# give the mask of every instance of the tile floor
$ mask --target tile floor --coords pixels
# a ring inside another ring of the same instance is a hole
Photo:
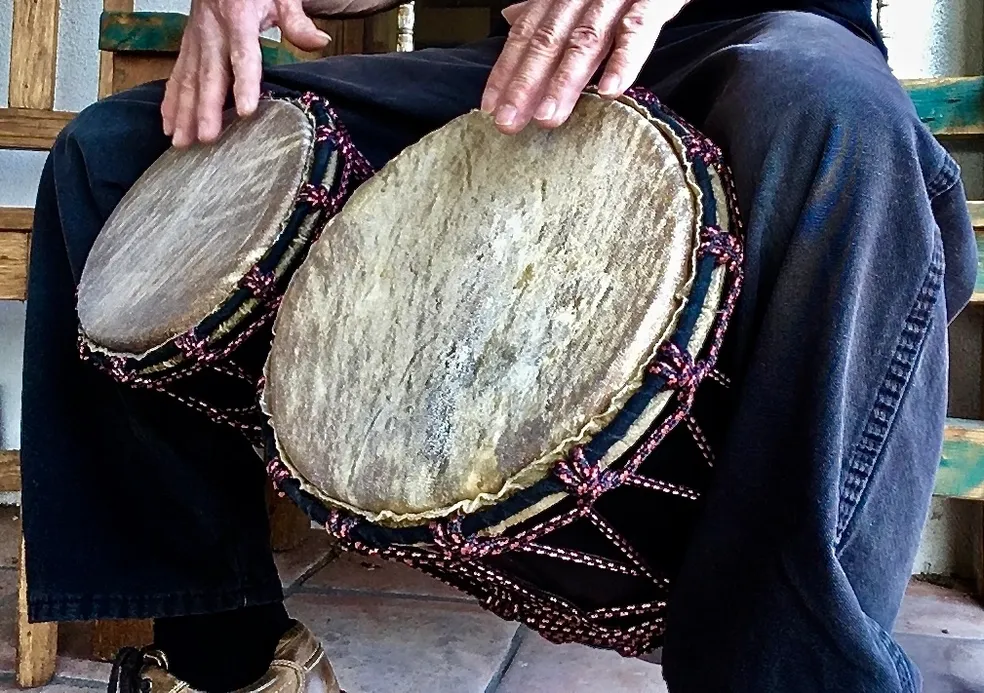
[[[278,556],[282,576],[289,595],[288,609],[307,624],[324,640],[342,684],[349,693],[648,693],[666,692],[658,666],[579,646],[553,646],[530,631],[489,615],[457,592],[404,566],[378,563],[346,554],[334,559],[323,535],[315,532],[295,551]],[[958,592],[921,584],[911,585],[896,629],[902,644],[919,663],[926,678],[926,693],[984,693],[984,608]],[[13,515],[0,510],[0,692],[16,690],[12,680],[17,531]],[[38,693],[82,693],[86,689],[105,689],[110,667],[78,656],[84,650],[85,627],[62,627],[61,652],[56,679]]]

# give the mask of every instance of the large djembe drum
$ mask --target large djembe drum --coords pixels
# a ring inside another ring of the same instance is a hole
[[[152,165],[125,196],[100,232],[87,260],[78,291],[81,355],[122,383],[163,392],[200,411],[222,424],[238,428],[259,446],[262,417],[257,406],[256,393],[270,341],[270,324],[290,277],[304,259],[313,240],[355,187],[371,175],[370,166],[356,151],[338,119],[325,102],[309,95],[263,98],[254,117],[229,124],[217,145],[169,150]]]
[[[466,114],[410,147],[359,188],[327,226],[292,279],[276,317],[261,403],[270,418],[265,438],[268,467],[279,488],[351,550],[404,562],[476,596],[484,606],[507,619],[522,621],[555,642],[575,641],[638,656],[659,646],[669,586],[686,537],[711,472],[711,449],[691,409],[702,381],[718,377],[714,365],[740,285],[741,250],[734,194],[718,149],[645,92],[637,91],[613,103],[584,95],[568,124],[552,132],[531,128],[514,137],[502,136],[484,113]],[[675,435],[680,454],[653,454]]]

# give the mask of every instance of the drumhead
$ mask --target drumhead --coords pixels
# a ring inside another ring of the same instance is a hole
[[[262,100],[254,117],[234,120],[214,145],[168,150],[138,181],[116,208],[99,235],[88,258],[79,287],[78,312],[82,331],[95,345],[118,352],[140,355],[195,327],[233,294],[242,278],[267,251],[285,225],[311,163],[314,146],[314,125],[304,111],[284,101]]]
[[[556,461],[603,429],[638,389],[647,364],[674,329],[696,270],[702,199],[680,140],[666,125],[628,99],[613,103],[585,94],[567,125],[553,132],[530,127],[518,136],[502,136],[484,113],[468,113],[409,148],[361,187],[332,221],[290,284],[276,321],[263,398],[280,455],[307,492],[331,506],[346,508],[382,524],[405,525],[486,507],[544,479]]]

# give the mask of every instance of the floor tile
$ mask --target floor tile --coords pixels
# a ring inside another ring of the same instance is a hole
[[[984,693],[984,640],[938,636],[898,634],[897,638],[902,647],[919,668],[923,676],[925,693]]]
[[[346,552],[319,571],[302,585],[304,590],[337,590],[412,595],[472,601],[471,597],[429,576],[406,565]]]
[[[336,670],[340,685],[349,693],[484,693],[490,681],[496,677],[508,654],[518,626],[503,621],[471,604],[451,601],[430,601],[422,599],[379,595],[336,594],[332,595],[299,593],[288,599],[287,606],[292,616],[303,621],[321,638]]]
[[[104,683],[101,687],[96,684],[85,681],[72,681],[70,682],[55,682],[38,688],[30,689],[31,693],[83,693],[93,693],[93,691],[106,688]],[[17,687],[12,675],[0,679],[0,692],[5,693],[23,693],[23,689]]]
[[[949,635],[955,637],[984,639],[984,607],[974,597],[960,590],[941,587],[924,582],[914,580],[909,583],[895,629],[897,633],[929,635]]]
[[[299,546],[289,551],[277,553],[274,556],[283,586],[288,590],[294,588],[301,582],[315,573],[338,555],[338,550],[333,540],[324,530],[312,529]]]
[[[15,566],[14,568],[0,568],[0,600],[16,595],[18,587],[18,572]]]
[[[0,568],[17,568],[21,537],[20,530],[19,508],[15,506],[0,506]]]
[[[533,632],[524,629],[520,646],[495,691],[502,693],[665,693],[667,689],[658,665],[622,657],[616,653],[573,644],[561,645],[552,644]]]

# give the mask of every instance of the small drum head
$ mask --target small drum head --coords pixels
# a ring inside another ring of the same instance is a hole
[[[314,141],[314,126],[301,110],[281,101],[263,100],[254,117],[234,122],[215,145],[168,150],[141,178],[116,208],[98,237],[88,259],[80,282],[78,310],[82,331],[93,343],[116,352],[140,354],[194,328],[233,293],[243,276],[262,257],[281,230],[309,168]]]
[[[638,388],[658,346],[673,332],[696,268],[702,194],[691,177],[682,146],[665,125],[628,100],[612,103],[586,94],[568,124],[553,132],[530,127],[516,137],[499,134],[486,114],[468,113],[409,148],[359,189],[330,224],[292,280],[277,318],[264,398],[281,456],[309,493],[335,507],[346,508],[378,522],[400,526],[488,506],[545,478],[554,463],[607,425]]]

